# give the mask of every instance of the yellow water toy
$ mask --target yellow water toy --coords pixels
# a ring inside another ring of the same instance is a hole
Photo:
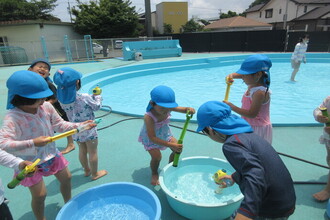
[[[224,101],[228,101],[230,89],[230,87],[233,83],[234,81],[232,77],[228,77],[228,75],[225,80],[226,80],[227,87],[226,90]]]
[[[34,172],[36,169],[37,164],[41,161],[40,160],[38,157],[32,164],[26,166],[9,184],[8,182],[7,186],[10,190],[11,189],[15,188],[21,181],[25,179],[26,176],[30,173]]]
[[[97,85],[93,90],[93,95],[100,95],[102,93],[102,89]]]
[[[85,124],[75,129],[73,129],[71,130],[58,135],[52,136],[54,137],[49,137],[49,142],[53,142],[57,140],[65,137],[70,136],[79,132],[81,132],[85,130],[87,130],[89,124]],[[101,119],[95,119],[92,123],[98,124],[99,123],[103,120]]]
[[[216,184],[220,185],[219,186],[215,191],[215,193],[220,194],[224,188],[223,187],[223,182],[225,182],[226,186],[230,186],[231,185],[231,181],[227,179],[220,179],[223,177],[227,175],[226,170],[224,169],[220,169],[222,170],[218,170],[213,176],[214,177],[212,177]]]

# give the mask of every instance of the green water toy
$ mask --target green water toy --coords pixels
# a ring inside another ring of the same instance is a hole
[[[190,119],[193,117],[193,113],[192,115],[189,110],[188,110],[186,114],[186,120],[179,139],[178,142],[178,144],[182,144],[183,143],[183,139],[185,135]],[[174,156],[173,165],[173,167],[177,167],[178,165],[178,163],[181,152],[176,152]]]
[[[21,181],[25,179],[26,176],[30,173],[34,172],[38,163],[40,162],[40,159],[36,159],[34,163],[31,164],[26,166],[11,182],[7,184],[7,187],[10,189],[14,189]]]
[[[322,113],[322,115],[329,118],[327,108],[325,107],[321,107],[319,108]],[[330,122],[328,118],[328,122],[325,123],[327,127],[330,126]]]

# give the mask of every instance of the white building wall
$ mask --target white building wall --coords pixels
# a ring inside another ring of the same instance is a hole
[[[164,21],[164,17],[163,12],[164,14],[163,4],[157,4],[156,7],[156,13],[157,11],[156,15],[157,19],[156,18],[157,26],[156,24],[157,30],[160,34],[162,34],[164,33],[164,26],[163,28]]]
[[[310,4],[307,4],[307,10],[308,11],[304,12],[305,8],[305,5],[298,5],[293,2],[294,1],[286,0],[272,0],[261,9],[260,11],[248,13],[245,17],[267,23],[283,22],[284,20],[284,16],[287,10],[287,21],[289,21],[301,16],[319,6]],[[266,11],[270,9],[273,9],[273,14],[271,18],[266,18]],[[287,2],[288,4],[287,9],[286,7]],[[261,12],[261,17],[260,15]]]

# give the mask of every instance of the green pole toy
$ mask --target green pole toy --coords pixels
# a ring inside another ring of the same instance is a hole
[[[191,115],[189,111],[187,111],[186,116],[186,120],[179,139],[178,142],[178,144],[182,144],[183,143],[183,139],[185,135],[188,125],[189,122],[193,115],[192,113]],[[181,152],[176,152],[174,156],[173,165],[175,167],[179,166],[178,165],[178,163]]]
[[[320,107],[319,109],[321,110],[323,116],[328,117],[330,117],[328,115],[327,108],[323,107],[324,108]],[[330,126],[330,121],[328,120],[329,121],[325,123],[327,127]]]
[[[38,163],[40,162],[40,159],[36,159],[34,163],[31,164],[26,166],[11,182],[7,184],[7,187],[10,189],[12,189],[16,187],[27,175],[28,174],[34,172]]]

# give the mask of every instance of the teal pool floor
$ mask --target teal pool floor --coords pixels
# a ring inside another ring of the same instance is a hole
[[[74,196],[87,189],[104,183],[124,181],[141,184],[153,190],[160,200],[162,208],[161,220],[184,220],[185,218],[177,214],[169,205],[164,193],[150,185],[150,171],[149,167],[150,157],[141,144],[137,140],[143,121],[140,117],[127,121],[130,117],[112,113],[102,118],[99,128],[107,127],[99,131],[99,168],[108,170],[108,175],[96,181],[91,181],[84,176],[78,158],[78,145],[77,149],[64,156],[70,161],[69,168],[72,174],[72,195]],[[297,198],[296,210],[290,219],[295,220],[319,220],[326,219],[325,214],[327,203],[319,203],[313,199],[312,194],[321,190],[325,186],[321,184],[306,184],[306,182],[325,182],[329,171],[326,167],[326,148],[318,142],[319,137],[322,132],[322,126],[312,126],[300,127],[274,127],[274,136],[273,147],[280,153],[281,157],[288,168],[294,180]],[[216,143],[205,136],[194,132],[188,131],[185,136],[184,143],[184,149],[180,158],[194,156],[207,156],[225,159],[221,149],[221,144]],[[184,54],[179,58],[172,58],[137,61],[125,61],[114,59],[105,60],[91,65],[86,63],[66,65],[53,65],[51,73],[55,72],[58,67],[69,66],[85,74],[91,73],[103,69],[112,68],[125,65],[133,65],[137,63],[158,62],[176,59],[185,59],[227,55],[228,53],[221,54],[217,53],[208,54]],[[15,220],[27,220],[34,219],[30,204],[31,197],[28,189],[20,186],[14,189],[5,189],[5,195],[10,201],[9,206]],[[64,204],[59,189],[59,184],[53,175],[44,179],[48,192],[45,204],[45,212],[47,220],[53,220]],[[27,66],[0,67],[0,117],[1,123],[5,114],[5,109],[7,94],[5,83],[10,74],[17,70],[27,69]],[[5,186],[12,179],[12,170],[4,167],[0,167],[2,181]],[[170,150],[165,150],[160,168],[164,167],[167,163]],[[66,139],[60,139],[56,144],[61,151],[66,145]],[[177,138],[180,134],[181,129],[172,126],[172,131]],[[194,131],[197,126],[191,122],[187,128]],[[182,127],[184,123],[178,122],[171,122],[175,126]],[[104,115],[104,111],[98,111],[97,116]]]

